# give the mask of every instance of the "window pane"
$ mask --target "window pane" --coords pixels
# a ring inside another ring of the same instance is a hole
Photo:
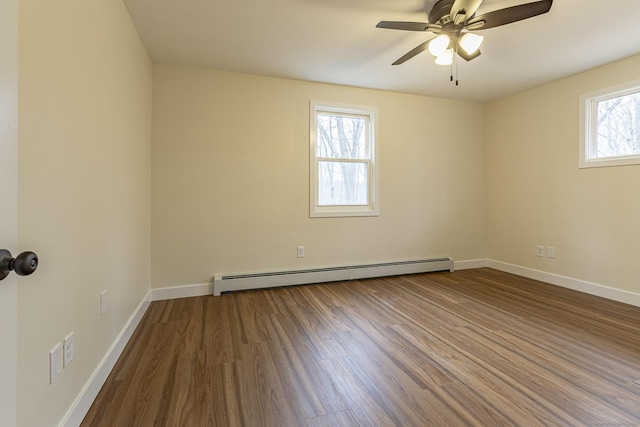
[[[635,155],[640,154],[640,92],[597,102],[596,115],[596,143],[595,158],[602,158]]]
[[[317,157],[336,158],[359,159],[369,158],[369,147],[367,135],[367,121],[365,117],[324,113],[317,113],[317,134],[316,153]]]
[[[340,205],[344,206],[355,205],[368,205],[368,164],[360,162],[335,162],[319,161],[319,186],[318,205],[323,206]]]

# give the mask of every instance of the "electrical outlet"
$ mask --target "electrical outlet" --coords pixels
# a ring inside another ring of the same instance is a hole
[[[70,364],[74,357],[74,332],[71,332],[64,338],[63,343],[63,368],[65,368]]]
[[[298,246],[297,249],[297,257],[300,258],[304,258],[304,254],[305,250],[304,246]]]
[[[105,314],[107,310],[108,306],[107,301],[107,292],[108,291],[104,290],[100,293],[100,314],[101,316]]]
[[[539,257],[543,257],[544,255],[544,246],[542,246],[538,245],[536,249],[536,255]]]
[[[62,352],[60,343],[57,343],[49,353],[50,371],[50,384],[53,384],[56,379],[60,374],[62,370]]]
[[[556,256],[555,251],[555,247],[553,247],[549,246],[548,248],[547,246],[547,257],[553,259],[555,259]]]

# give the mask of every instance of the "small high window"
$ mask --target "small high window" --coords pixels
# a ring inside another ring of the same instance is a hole
[[[378,216],[376,171],[376,109],[371,107],[349,106],[310,101],[310,217],[367,216]]]
[[[640,164],[640,80],[580,96],[580,117],[581,121],[580,130],[580,155],[579,164],[580,168],[593,167]]]

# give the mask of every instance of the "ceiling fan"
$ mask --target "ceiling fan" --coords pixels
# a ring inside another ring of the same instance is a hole
[[[392,65],[399,65],[428,49],[436,58],[436,63],[442,65],[451,65],[455,57],[459,56],[469,62],[480,55],[479,48],[484,38],[474,32],[508,24],[546,13],[550,10],[553,0],[542,0],[501,9],[476,16],[476,12],[483,0],[438,0],[428,14],[428,22],[381,21],[375,27],[381,28],[410,31],[425,31],[433,33],[437,36],[419,45],[395,61]]]

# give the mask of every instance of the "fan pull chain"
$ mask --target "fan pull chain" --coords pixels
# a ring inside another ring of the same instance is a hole
[[[450,65],[450,81],[453,82],[453,60],[452,63]]]
[[[458,76],[458,49],[457,42],[454,51],[452,60],[450,66],[450,81],[453,82],[453,70],[455,64],[455,74],[456,78],[455,85],[457,86],[459,85]]]
[[[455,57],[456,69],[456,81],[455,83],[457,87],[459,85],[458,74],[459,59],[458,59],[457,51],[456,53]],[[457,50],[457,48],[456,47],[456,52]]]

